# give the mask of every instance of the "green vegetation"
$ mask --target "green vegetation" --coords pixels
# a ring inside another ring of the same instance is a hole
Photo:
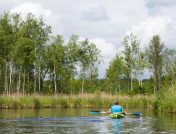
[[[13,94],[22,94],[26,95],[33,94],[43,94],[47,95],[66,94],[92,93],[99,92],[105,92],[109,94],[125,93],[126,94],[151,94],[156,91],[159,91],[162,86],[167,86],[170,80],[174,85],[176,61],[175,59],[176,53],[175,51],[164,47],[159,36],[160,35],[154,35],[148,48],[141,50],[140,47],[140,42],[136,35],[132,33],[128,36],[124,37],[123,44],[124,50],[116,54],[110,63],[107,69],[105,78],[101,79],[98,78],[98,65],[103,60],[101,57],[101,52],[94,43],[89,41],[88,39],[80,40],[78,36],[73,34],[69,39],[65,39],[60,35],[53,35],[52,32],[51,27],[47,25],[43,19],[37,19],[33,14],[28,14],[24,20],[19,14],[4,13],[0,18],[0,94],[4,94],[8,95]],[[152,74],[150,79],[143,79],[143,74],[146,70],[151,70]]]
[[[173,86],[175,84],[176,76],[176,51],[165,47],[159,35],[153,35],[150,42],[149,46],[144,49],[141,49],[139,39],[132,33],[124,38],[122,45],[125,49],[117,54],[111,61],[106,71],[105,78],[101,79],[98,78],[98,64],[102,61],[101,52],[94,43],[89,41],[88,39],[80,40],[78,35],[71,35],[70,39],[65,39],[60,35],[53,35],[51,27],[47,25],[43,19],[37,19],[34,15],[29,13],[24,20],[20,14],[3,13],[0,17],[0,95],[0,108],[21,108],[74,107],[108,107],[116,96],[124,107],[150,107],[153,105],[155,109],[162,111],[166,110],[174,112],[176,110],[174,105],[175,101],[175,90]],[[149,79],[143,79],[145,70],[149,70],[153,73]],[[120,93],[122,95],[115,96]],[[110,94],[104,96],[103,94]]]
[[[160,111],[165,111],[172,112],[176,113],[176,104],[175,106],[176,102],[176,87],[175,85],[169,88],[167,89],[169,90],[163,90],[159,91],[159,92],[156,97],[156,101],[155,99],[154,104],[153,106],[155,110]]]
[[[161,43],[161,40],[159,36],[157,35],[153,36],[153,37],[150,43],[149,47],[147,51],[147,54],[149,61],[150,64],[152,69],[155,71],[153,71],[154,73],[154,92],[157,91],[159,91],[160,90],[161,82],[162,69],[164,65],[163,63],[164,55],[164,50],[163,52],[164,45],[165,44]]]
[[[113,103],[114,99],[118,98],[119,101],[124,108],[134,108],[147,107],[151,107],[154,99],[154,96],[137,95],[133,96],[129,96],[119,95],[115,96],[104,94],[106,93],[102,93],[100,94],[86,94],[70,95],[50,96],[33,95],[31,96],[16,95],[10,96],[1,96],[0,99],[0,108],[8,109],[9,108],[21,109],[22,108],[91,108],[89,107],[98,108],[106,108],[108,109]]]

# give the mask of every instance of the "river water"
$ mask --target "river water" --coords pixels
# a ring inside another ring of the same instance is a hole
[[[129,112],[133,112],[138,111],[142,112],[142,116],[138,117],[127,115],[121,119],[112,119],[108,118],[106,114],[96,115],[89,114],[89,111],[94,110],[102,110],[100,109],[44,109],[36,110],[30,109],[16,110],[10,109],[12,110],[8,110],[2,109],[4,110],[0,110],[0,133],[5,134],[12,134],[17,133],[15,134],[25,133],[48,134],[97,134],[101,133],[106,134],[119,134],[123,133],[146,134],[176,134],[176,115],[169,113],[155,113],[150,109],[128,109]]]

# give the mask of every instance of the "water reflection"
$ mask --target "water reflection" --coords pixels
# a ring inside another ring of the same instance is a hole
[[[120,134],[121,130],[122,132],[122,128],[124,125],[124,123],[122,119],[112,119],[112,124],[109,126],[113,127],[111,128],[111,132],[116,134]]]
[[[111,119],[104,115],[92,115],[88,114],[91,109],[44,109],[38,110],[27,109],[23,110],[0,110],[0,133],[32,133],[63,134],[71,133],[72,134],[86,134],[84,133],[97,134],[102,133],[111,134],[132,133],[136,134],[151,133],[149,134],[162,133],[176,133],[176,123],[175,116],[170,114],[163,115],[154,113],[145,109],[138,109],[133,111],[141,111],[144,115],[141,117],[127,116],[121,119]]]

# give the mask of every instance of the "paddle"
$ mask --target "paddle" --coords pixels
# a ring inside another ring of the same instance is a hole
[[[121,112],[126,115],[130,115],[141,116],[143,114],[140,112],[133,112],[133,113]],[[99,111],[91,111],[88,113],[93,114],[109,114],[109,112]]]
[[[130,115],[141,116],[143,114],[140,112],[134,112],[132,113],[125,113],[126,115]]]
[[[88,113],[93,114],[106,114],[110,112],[100,111],[91,111]]]

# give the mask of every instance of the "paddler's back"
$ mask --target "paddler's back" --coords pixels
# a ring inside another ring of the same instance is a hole
[[[122,112],[122,106],[118,105],[113,105],[111,108],[111,113],[115,113]]]

